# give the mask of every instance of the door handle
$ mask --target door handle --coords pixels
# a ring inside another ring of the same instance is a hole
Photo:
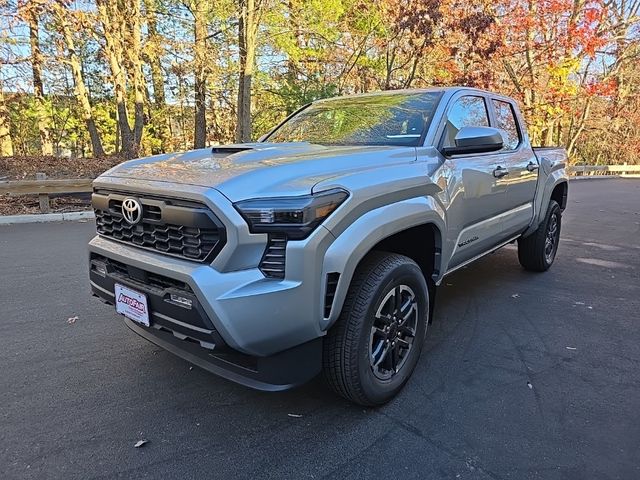
[[[509,174],[509,172],[507,169],[500,166],[497,166],[493,171],[493,176],[496,178],[500,178],[505,176]]]
[[[526,167],[527,171],[532,172],[539,169],[539,165],[538,164],[533,162],[534,161],[530,161]]]

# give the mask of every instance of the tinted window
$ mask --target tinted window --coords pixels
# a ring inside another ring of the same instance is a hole
[[[291,118],[268,137],[265,142],[306,142],[331,145],[395,145],[418,146],[425,131],[431,120],[440,95],[434,92],[405,94],[401,93],[372,95],[368,96],[337,98],[314,103]]]
[[[503,150],[512,150],[516,149],[520,142],[520,138],[512,105],[506,102],[497,100],[493,100],[497,123],[496,127],[501,129],[507,134],[505,141]]]
[[[467,126],[489,126],[488,115],[484,98],[475,96],[464,96],[457,100],[448,113],[443,142],[443,146],[455,146],[455,136],[462,127]]]

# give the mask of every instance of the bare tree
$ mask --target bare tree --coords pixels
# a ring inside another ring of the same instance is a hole
[[[39,19],[41,7],[37,2],[27,3],[24,9],[24,14],[29,27],[29,31],[31,55],[31,62],[34,92],[34,97],[37,114],[37,123],[40,137],[41,151],[43,155],[53,155],[53,145],[50,132],[43,85],[42,74],[42,69],[43,61],[39,38]]]
[[[131,157],[133,148],[133,134],[128,121],[128,113],[126,101],[126,77],[124,69],[123,48],[118,37],[118,32],[122,32],[123,27],[116,3],[110,0],[97,0],[98,14],[103,28],[104,42],[104,47],[110,68],[116,106],[116,111],[121,149],[125,156]]]
[[[170,147],[170,130],[166,113],[165,78],[161,63],[162,47],[162,38],[157,29],[157,4],[156,0],[144,0],[146,22],[148,35],[146,45],[144,49],[144,57],[149,67],[153,90],[153,120],[156,127],[162,150],[164,152],[168,151]]]
[[[129,2],[119,2],[115,0],[97,0],[98,14],[103,28],[104,42],[104,47],[109,63],[115,96],[116,108],[122,153],[127,158],[133,158],[138,155],[144,124],[144,79],[142,75],[141,54],[140,0],[133,0]],[[130,126],[128,115],[127,96],[127,71],[124,67],[128,64],[133,85],[134,97],[134,127]]]
[[[257,37],[261,13],[261,0],[239,0],[238,46],[239,50],[239,75],[237,109],[236,142],[246,142],[251,140],[252,133],[251,128],[251,100],[252,80],[255,64]]]
[[[53,2],[53,9],[56,20],[63,36],[68,53],[68,58],[67,63],[70,65],[74,82],[74,89],[76,98],[81,108],[81,115],[89,133],[92,146],[93,155],[96,157],[101,157],[105,155],[99,133],[95,124],[91,105],[87,89],[83,78],[81,62],[76,50],[73,34],[68,20],[69,16],[69,12],[60,1]]]
[[[5,156],[13,156],[13,142],[10,134],[9,121],[9,115],[4,101],[3,86],[0,82],[0,157]]]
[[[128,52],[129,61],[132,72],[134,96],[134,126],[133,130],[134,136],[134,149],[132,153],[137,156],[142,139],[144,125],[145,121],[144,114],[145,90],[145,82],[142,70],[141,13],[141,4],[140,0],[130,0],[124,3],[128,6],[128,12],[127,19],[131,29],[129,33],[130,47],[125,50]]]
[[[206,114],[206,99],[207,67],[206,62],[207,46],[206,42],[207,38],[207,28],[208,0],[196,0],[191,3],[190,7],[194,18],[194,41],[193,45],[194,67],[195,107],[194,130],[194,148],[205,148],[207,131]]]

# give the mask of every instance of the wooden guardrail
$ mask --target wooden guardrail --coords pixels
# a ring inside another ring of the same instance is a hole
[[[0,182],[0,194],[23,195],[38,194],[41,213],[49,213],[50,209],[50,194],[63,194],[86,193],[91,193],[92,189],[92,179],[47,179],[45,174],[36,174],[36,180],[30,180],[8,181]]]
[[[611,175],[621,176],[638,177],[640,176],[640,165],[574,165],[568,167],[569,174],[575,176],[588,176]]]
[[[43,213],[48,213],[50,209],[50,200],[49,195],[56,194],[92,193],[91,179],[47,179],[45,174],[38,173],[35,180],[0,181],[0,194],[21,195],[37,194],[39,198],[40,208]],[[640,165],[575,165],[567,167],[570,175],[580,177],[586,176],[613,175],[628,177],[640,177]]]

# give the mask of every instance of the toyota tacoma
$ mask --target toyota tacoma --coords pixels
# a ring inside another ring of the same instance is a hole
[[[90,242],[90,281],[93,294],[116,308],[132,331],[202,368],[248,387],[274,391],[298,386],[322,372],[330,387],[346,398],[363,405],[381,405],[394,397],[407,381],[417,364],[432,316],[436,289],[446,275],[509,243],[517,242],[519,263],[527,270],[541,272],[552,266],[558,246],[562,214],[567,202],[566,152],[560,148],[532,148],[519,108],[513,99],[486,91],[458,87],[383,92],[320,100],[301,108],[257,142],[209,148],[127,161],[94,180],[92,199],[98,233]]]

